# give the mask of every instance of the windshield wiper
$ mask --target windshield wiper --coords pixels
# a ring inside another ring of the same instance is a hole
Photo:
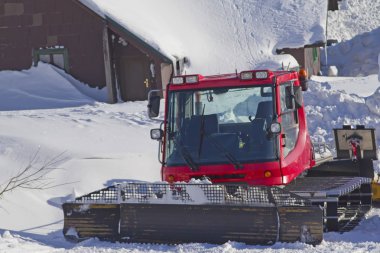
[[[174,136],[172,139],[175,145],[178,149],[183,159],[193,172],[194,171],[198,171],[199,169],[199,168],[198,164],[194,162],[194,160],[188,151],[184,146],[178,144]]]
[[[199,168],[198,164],[196,164],[191,156],[185,147],[181,147],[180,150],[180,152],[183,158],[187,164],[191,169],[193,171],[198,171],[199,169]]]
[[[228,159],[230,163],[234,165],[236,169],[241,169],[245,167],[234,157],[232,153],[227,150],[227,148],[215,140],[214,140],[212,136],[211,135],[207,137],[209,138],[207,139],[211,140],[211,143],[221,152],[222,152],[224,156]]]

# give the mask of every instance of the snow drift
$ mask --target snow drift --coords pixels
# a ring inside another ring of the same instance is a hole
[[[365,76],[378,73],[379,69],[378,58],[380,51],[380,45],[378,42],[380,39],[380,27],[370,32],[366,32],[358,35],[351,39],[326,48],[327,52],[327,62],[325,57],[321,57],[322,65],[335,66],[338,68],[340,76]]]
[[[94,104],[95,100],[105,101],[106,96],[105,91],[101,91],[93,89],[69,76],[62,70],[51,65],[40,62],[38,67],[32,67],[28,70],[20,71],[0,71],[1,80],[0,85],[0,111],[19,110],[46,109],[59,108],[80,106],[88,104]]]

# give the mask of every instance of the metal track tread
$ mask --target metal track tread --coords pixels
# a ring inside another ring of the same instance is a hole
[[[339,232],[342,233],[351,231],[354,228],[358,225],[361,220],[369,210],[370,210],[371,206],[365,205],[359,205],[361,206],[357,206],[349,207],[344,210],[340,210],[339,209],[338,214],[340,213],[342,215],[339,220]]]
[[[291,192],[307,198],[314,204],[324,207],[325,231],[336,231],[341,233],[349,231],[359,224],[360,221],[371,208],[371,199],[370,178],[354,177],[338,177],[308,177],[297,179],[284,188]]]
[[[313,202],[313,198],[336,197],[342,196],[347,194],[361,187],[362,184],[367,184],[371,183],[371,178],[355,177],[305,177],[303,178],[299,178],[295,180],[285,187],[285,190],[289,191],[301,196],[309,198]]]

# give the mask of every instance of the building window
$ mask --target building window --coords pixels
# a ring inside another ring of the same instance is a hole
[[[33,58],[35,67],[37,65],[39,61],[51,64],[68,72],[69,68],[68,61],[68,52],[66,48],[54,48],[50,49],[35,49],[33,52]]]

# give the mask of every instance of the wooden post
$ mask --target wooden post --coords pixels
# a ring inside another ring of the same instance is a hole
[[[106,83],[108,98],[108,102],[111,103],[115,103],[117,102],[116,95],[116,91],[115,86],[113,80],[112,62],[111,58],[110,49],[109,39],[108,28],[105,24],[103,30],[103,47],[104,63],[105,71]]]

